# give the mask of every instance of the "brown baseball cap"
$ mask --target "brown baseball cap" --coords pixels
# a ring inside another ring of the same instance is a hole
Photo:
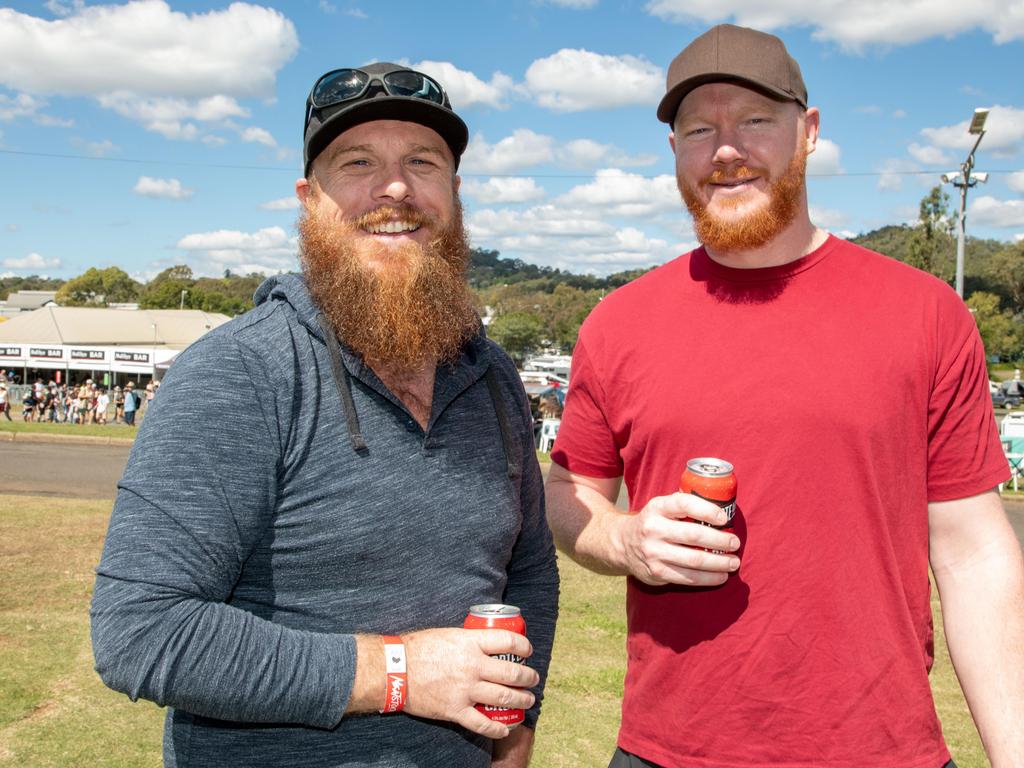
[[[658,119],[669,124],[673,123],[681,101],[691,91],[701,85],[713,82],[735,82],[749,86],[773,98],[796,101],[801,107],[807,108],[807,92],[798,63],[789,55],[782,40],[773,35],[756,30],[722,23],[712,28],[692,41],[671,63],[667,77],[667,92],[659,104],[657,112]]]

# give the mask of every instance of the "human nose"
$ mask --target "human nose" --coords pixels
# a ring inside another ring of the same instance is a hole
[[[395,202],[401,202],[412,196],[412,190],[406,170],[401,163],[394,163],[383,168],[373,192],[375,198]]]
[[[713,162],[717,165],[728,165],[745,160],[747,155],[737,131],[727,131],[719,132],[717,139],[718,139],[713,158]]]

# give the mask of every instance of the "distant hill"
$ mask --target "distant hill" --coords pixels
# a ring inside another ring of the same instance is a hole
[[[850,239],[852,242],[904,262],[910,261],[910,244],[915,228],[905,225],[889,225]],[[976,238],[968,235],[965,244],[965,276],[981,275],[993,255],[1006,248],[1008,244],[997,240]],[[951,245],[950,259],[955,260],[956,239],[952,238]]]
[[[550,267],[533,265],[518,259],[502,258],[498,251],[474,248],[472,252],[468,280],[471,287],[477,289],[528,282],[531,289],[552,293],[557,285],[565,285],[582,290],[610,290],[621,286],[650,270],[644,269],[625,271],[602,277],[574,273]]]

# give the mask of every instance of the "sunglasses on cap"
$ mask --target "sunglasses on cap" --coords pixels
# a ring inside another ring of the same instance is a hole
[[[400,97],[421,99],[448,108],[448,98],[439,83],[426,75],[412,70],[400,69],[382,74],[371,74],[359,69],[345,68],[326,73],[314,85],[307,99],[307,125],[313,110],[320,110],[362,98],[374,83],[379,83],[387,95]]]

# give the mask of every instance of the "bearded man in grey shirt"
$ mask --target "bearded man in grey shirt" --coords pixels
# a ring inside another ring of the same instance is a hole
[[[254,310],[210,332],[177,359],[147,415],[120,484],[91,607],[96,670],[110,687],[169,707],[164,738],[165,765],[193,768],[212,766],[524,766],[528,763],[554,632],[559,584],[533,443],[531,414],[515,366],[483,333],[464,280],[469,257],[455,174],[469,134],[438,82],[399,65],[378,64],[329,72],[317,81],[306,104],[304,177],[295,185],[303,210],[299,223],[303,276],[278,276],[260,286]],[[509,631],[461,629],[468,606],[504,602],[521,607],[530,639]],[[525,726],[511,730],[474,709],[475,704],[527,709]],[[405,654],[404,701],[386,681]],[[526,656],[525,665],[494,657]]]

